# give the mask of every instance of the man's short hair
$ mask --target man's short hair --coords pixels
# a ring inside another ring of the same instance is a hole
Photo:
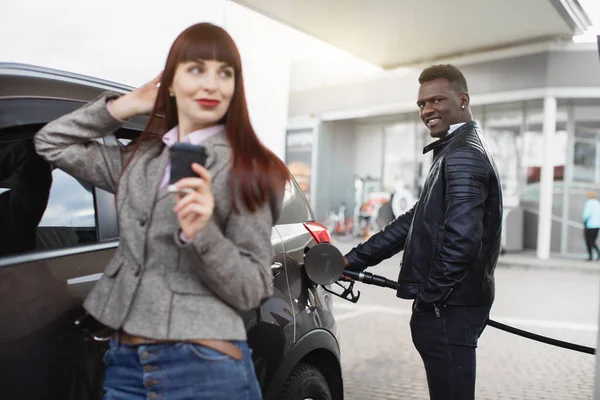
[[[456,66],[449,64],[444,65],[434,65],[422,71],[419,77],[419,83],[421,84],[438,79],[446,79],[460,96],[463,92],[468,92],[468,88],[466,80],[461,71]]]

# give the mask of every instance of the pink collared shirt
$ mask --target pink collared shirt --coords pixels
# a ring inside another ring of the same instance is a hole
[[[186,143],[190,143],[194,145],[199,145],[205,140],[224,129],[224,125],[216,125],[211,127],[198,130],[185,135],[182,142]],[[169,148],[179,141],[179,133],[178,126],[175,126],[164,135],[162,140]],[[171,162],[169,161],[167,165],[162,179],[158,189],[160,189],[166,186],[170,180]]]

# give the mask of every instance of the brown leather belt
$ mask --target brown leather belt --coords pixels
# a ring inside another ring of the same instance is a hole
[[[184,340],[183,342],[196,344],[207,347],[222,353],[235,360],[243,360],[242,352],[239,347],[230,342],[224,340],[208,339],[192,339],[190,340]],[[170,340],[150,339],[129,334],[121,330],[118,335],[119,339],[119,343],[134,346],[149,344],[168,343],[172,343],[176,341]],[[112,337],[116,339],[117,335],[115,332]]]

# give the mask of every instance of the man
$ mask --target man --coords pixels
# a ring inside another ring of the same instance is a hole
[[[480,129],[472,117],[469,105],[470,99],[465,78],[458,68],[451,65],[436,65],[424,70],[419,77],[420,86],[417,103],[421,118],[430,131],[431,136],[439,139],[423,149],[425,154],[433,150],[433,162],[418,200],[411,210],[400,216],[365,242],[350,251],[346,256],[347,268],[360,271],[377,264],[404,249],[397,296],[406,299],[414,299],[410,325],[413,342],[424,362],[431,400],[466,400],[474,398],[476,362],[475,351],[478,339],[486,325],[494,298],[494,272],[500,248],[502,205],[501,187],[496,169]]]
[[[600,202],[596,197],[596,193],[591,190],[588,194],[588,200],[585,202],[582,214],[582,218],[584,225],[584,234],[589,257],[588,256],[588,261],[593,261],[593,254],[592,250],[595,250],[597,255],[597,260],[600,260],[600,250],[596,244],[597,239],[600,226]]]

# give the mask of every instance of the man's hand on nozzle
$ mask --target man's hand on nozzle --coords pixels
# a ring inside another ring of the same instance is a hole
[[[344,267],[347,268],[351,265],[350,264],[347,258],[344,255]],[[340,280],[347,281],[352,281],[352,279],[342,274],[342,277],[341,275]]]

